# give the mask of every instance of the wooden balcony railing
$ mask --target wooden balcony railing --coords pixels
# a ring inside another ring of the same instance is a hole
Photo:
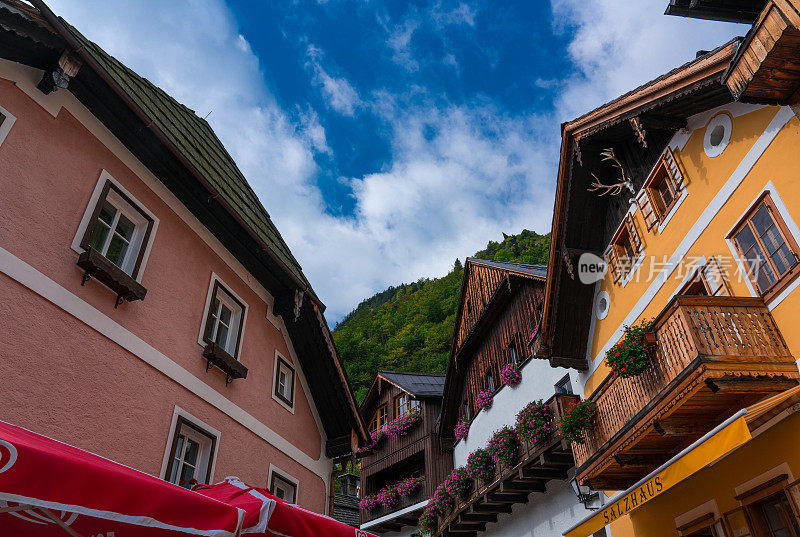
[[[401,496],[397,505],[391,508],[380,506],[373,510],[360,509],[360,515],[361,525],[391,514],[424,501],[428,498],[426,486],[424,482],[413,495],[407,496]],[[381,530],[391,530],[393,526],[402,526],[411,524],[416,525],[419,514],[418,512],[407,520],[392,522],[391,520],[380,526],[386,526]]]
[[[759,386],[766,394],[796,383],[797,371],[792,357],[771,315],[760,298],[675,296],[655,320],[656,346],[650,353],[651,366],[639,376],[628,378],[607,377],[589,398],[598,405],[592,429],[587,433],[585,443],[572,445],[580,480],[584,481],[603,461],[596,461],[607,451],[606,456],[619,455],[622,443],[630,445],[637,433],[673,412],[685,398],[705,387],[709,394],[716,393],[721,386],[733,386],[737,382],[750,382],[749,388],[740,384],[739,390],[759,399]],[[733,398],[733,402],[741,408],[743,399]],[[708,414],[724,409],[708,407]],[[709,417],[718,421],[719,415]]]
[[[549,438],[537,443],[521,442],[518,463],[511,467],[504,467],[498,464],[495,469],[495,477],[488,485],[474,479],[470,494],[458,501],[450,513],[439,517],[437,535],[457,534],[461,536],[474,535],[479,531],[483,531],[487,522],[497,522],[497,513],[511,513],[512,504],[527,502],[528,495],[533,491],[544,492],[546,483],[553,479],[567,479],[567,470],[575,464],[568,444],[561,439],[557,432]],[[580,398],[576,395],[556,394],[546,402],[551,411],[550,416],[554,423],[560,421],[570,404],[579,402]]]

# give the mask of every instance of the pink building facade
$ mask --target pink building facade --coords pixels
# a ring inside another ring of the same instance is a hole
[[[14,26],[16,33],[2,32],[0,42],[26,41],[26,51],[0,57],[0,310],[0,352],[4,372],[0,385],[0,418],[179,484],[217,482],[230,475],[271,490],[316,512],[327,512],[333,458],[349,453],[351,430],[363,434],[364,429],[322,315],[323,308],[297,267],[282,267],[266,248],[244,257],[232,238],[255,235],[239,215],[213,219],[196,205],[204,186],[201,181],[184,188],[195,200],[187,203],[178,187],[166,180],[146,150],[168,152],[149,139],[146,148],[132,146],[121,133],[146,127],[146,118],[133,118],[119,101],[106,102],[101,115],[102,91],[87,99],[86,93],[103,79],[90,57],[72,56],[80,67],[68,86],[46,94],[40,89],[55,55],[62,59],[73,43],[43,15],[12,2],[0,3],[0,19]],[[29,39],[48,31],[49,46]],[[193,147],[194,152],[215,149],[214,144]],[[209,205],[215,202],[213,192],[207,192]],[[275,230],[279,246],[288,250]]]

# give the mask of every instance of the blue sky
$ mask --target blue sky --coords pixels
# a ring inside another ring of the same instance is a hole
[[[208,119],[256,191],[327,307],[327,319],[333,324],[366,297],[390,285],[445,274],[454,261],[525,227],[546,234],[550,227],[561,124],[694,57],[696,50],[710,49],[747,30],[744,26],[663,16],[667,0],[519,0],[498,1],[258,0],[49,0],[52,8],[115,56]]]

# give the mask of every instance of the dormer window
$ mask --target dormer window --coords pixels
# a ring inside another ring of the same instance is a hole
[[[404,416],[410,413],[411,411],[419,408],[419,401],[415,399],[411,398],[411,396],[405,393],[403,393],[395,398],[395,416],[400,417]]]
[[[605,253],[605,258],[614,281],[616,282],[627,277],[632,271],[639,257],[643,252],[641,240],[637,231],[630,213],[627,213],[624,218]]]

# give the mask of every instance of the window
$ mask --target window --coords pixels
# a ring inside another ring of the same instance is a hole
[[[205,344],[214,343],[230,355],[235,358],[238,354],[242,332],[245,307],[243,303],[222,285],[218,279],[212,276],[212,285],[207,306],[207,313],[202,340]]]
[[[494,379],[491,370],[486,372],[484,380],[484,389],[490,393],[493,393],[495,389]]]
[[[754,528],[756,537],[800,537],[800,528],[793,514],[787,498],[785,494],[781,492],[762,501],[753,505],[749,510]]]
[[[470,421],[471,417],[471,412],[470,405],[468,400],[465,400],[462,404],[461,415],[462,419],[467,420],[465,421]],[[469,394],[466,399],[470,399]]]
[[[297,499],[297,491],[298,485],[296,480],[280,473],[274,470],[271,470],[270,477],[269,490],[274,496],[291,503],[296,503]]]
[[[276,366],[274,386],[274,394],[278,400],[291,407],[293,406],[295,387],[295,372],[291,365],[279,355],[276,355],[277,364]]]
[[[516,349],[516,345],[515,341],[513,341],[509,343],[508,349],[508,353],[510,360],[510,362],[516,365],[518,364],[518,357]]]
[[[637,200],[646,227],[649,231],[656,223],[663,224],[685,189],[685,180],[670,148],[668,148],[656,164],[646,180]]]
[[[677,295],[710,296],[730,296],[727,280],[716,258],[712,257],[705,266],[696,268],[692,275],[678,292]]]
[[[148,241],[153,228],[154,219],[138,206],[111,181],[107,178],[87,226],[80,245],[84,250],[90,248],[98,252],[127,274],[135,278],[139,271]]]
[[[388,411],[386,403],[377,409],[370,424],[369,428],[370,432],[374,432],[384,430],[387,424],[388,420]]]
[[[721,155],[729,143],[731,138],[732,130],[732,117],[725,113],[720,113],[712,118],[706,128],[704,139],[704,151],[708,157],[713,158]]]
[[[617,282],[631,273],[638,257],[643,252],[642,243],[630,213],[627,213],[624,218],[618,229],[614,235],[610,244],[605,253],[605,258],[611,272],[614,282]]]
[[[572,394],[574,393],[572,388],[570,378],[568,374],[557,383],[555,385],[555,393],[560,394]]]
[[[419,408],[419,401],[412,398],[407,394],[403,393],[395,398],[395,416],[400,417],[405,415],[411,412],[411,411]]]
[[[740,257],[744,261],[748,275],[760,294],[768,299],[778,292],[798,274],[798,246],[793,236],[789,233],[768,192],[765,192],[728,237],[733,243]]]
[[[185,488],[191,488],[198,483],[209,483],[211,476],[211,464],[216,446],[216,437],[198,426],[190,422],[182,416],[178,416],[170,451],[169,460],[166,471],[166,480]]]

